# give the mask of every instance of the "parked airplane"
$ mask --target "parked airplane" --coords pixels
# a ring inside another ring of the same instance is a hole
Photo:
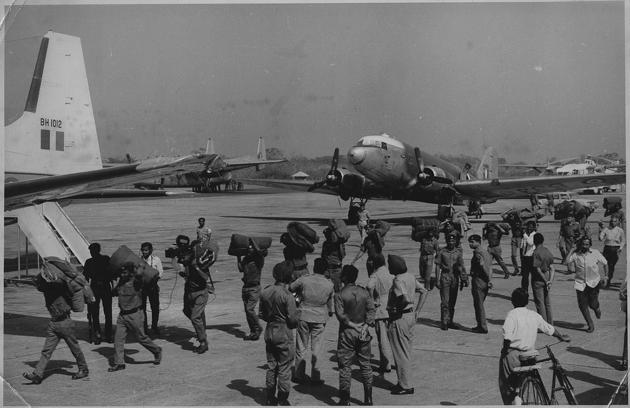
[[[148,189],[152,190],[165,188],[180,187],[192,187],[192,191],[205,193],[220,190],[220,185],[225,185],[227,190],[229,185],[236,184],[231,172],[255,166],[257,171],[261,169],[267,164],[275,164],[285,162],[287,159],[273,160],[267,160],[263,137],[259,137],[256,157],[244,156],[235,158],[225,159],[218,158],[212,167],[201,172],[185,173],[180,173],[151,181],[135,183],[133,186],[139,189]],[[215,154],[213,140],[209,137],[206,147],[206,154]]]
[[[362,137],[346,154],[354,170],[338,169],[339,149],[335,149],[331,167],[325,179],[314,183],[286,180],[242,180],[258,184],[279,186],[294,189],[300,189],[338,195],[344,200],[350,199],[350,208],[354,208],[355,199],[364,204],[368,199],[381,199],[410,200],[445,205],[464,204],[464,200],[488,203],[504,198],[530,198],[534,194],[583,188],[593,185],[605,185],[625,182],[625,173],[538,177],[510,178],[498,179],[498,160],[492,147],[487,149],[476,174],[470,174],[471,166],[467,165],[462,168],[422,151],[385,134]]]
[[[616,168],[621,168],[625,169],[625,164],[620,164],[619,160],[613,160],[600,156],[592,156],[588,155],[581,158],[579,157],[568,158],[551,162],[549,161],[545,164],[501,164],[500,167],[513,167],[530,168],[542,175],[579,175],[597,173],[611,173]],[[606,164],[598,164],[597,161],[604,161]]]
[[[42,39],[25,108],[21,116],[5,128],[5,185],[4,192],[5,220],[16,220],[34,248],[42,257],[55,256],[82,264],[89,258],[88,242],[59,205],[61,200],[85,197],[118,197],[146,196],[147,192],[133,190],[109,189],[114,186],[127,185],[150,177],[162,177],[179,172],[183,173],[206,171],[221,162],[218,155],[196,154],[177,158],[160,157],[103,169],[80,38],[49,31]],[[169,192],[153,192],[163,196]]]

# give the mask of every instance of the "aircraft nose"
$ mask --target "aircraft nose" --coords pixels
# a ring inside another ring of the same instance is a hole
[[[364,160],[366,156],[366,152],[365,148],[361,147],[352,147],[348,152],[347,156],[351,164],[355,165],[359,164]]]

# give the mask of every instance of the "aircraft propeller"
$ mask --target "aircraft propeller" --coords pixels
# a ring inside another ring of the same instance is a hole
[[[325,185],[334,186],[338,185],[341,180],[341,175],[338,170],[339,156],[339,148],[335,148],[331,165],[331,167],[325,178],[322,180],[314,183],[309,187],[307,191],[310,192]]]
[[[424,162],[419,148],[415,146],[414,150],[416,163],[418,168],[418,173],[416,177],[410,181],[408,187],[410,188],[414,186],[418,183],[425,186],[430,184],[434,182],[445,184],[453,184],[452,180],[448,178],[438,176],[425,172]]]

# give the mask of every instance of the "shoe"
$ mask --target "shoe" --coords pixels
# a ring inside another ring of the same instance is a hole
[[[338,403],[336,404],[339,406],[350,406],[350,392],[348,391],[339,391],[339,395],[340,399]]]
[[[306,378],[302,377],[297,377],[295,376],[291,378],[291,381],[297,384],[305,384],[307,382]]]
[[[364,400],[363,405],[366,406],[371,406],[373,405],[372,394],[372,384],[368,385],[364,384],[363,386],[364,392]]]
[[[160,331],[158,327],[156,326],[154,327],[152,327],[152,331],[154,335],[158,336],[160,335]]]
[[[391,394],[396,395],[407,395],[414,394],[414,388],[404,389],[405,388],[401,388],[399,389],[393,390],[392,389]]]
[[[259,339],[260,335],[257,333],[250,333],[250,334],[244,337],[243,340],[248,341],[255,341]]]
[[[449,322],[448,324],[448,328],[454,329],[458,329],[459,327],[459,325],[453,322]]]
[[[78,369],[80,370],[76,373],[72,375],[72,380],[76,380],[81,379],[87,377],[89,373],[88,370],[84,370]]]
[[[324,384],[325,382],[325,381],[321,379],[316,379],[318,380],[312,380],[310,381],[311,385],[320,386]]]
[[[448,325],[445,323],[441,323],[441,327],[440,325],[441,330],[445,330],[444,331],[448,330]]]
[[[509,273],[505,273],[504,278],[505,279],[509,279],[510,275]]]
[[[265,405],[268,406],[277,406],[278,402],[278,401],[275,395],[275,387],[271,388],[267,388],[266,391],[266,398]]]
[[[289,406],[291,405],[288,400],[289,392],[278,391],[278,395],[277,399],[278,401],[278,405],[283,406]]]
[[[396,391],[399,391],[403,389],[398,382],[396,385],[392,386],[390,390],[392,393]]]
[[[113,372],[123,370],[127,367],[126,366],[125,364],[118,364],[113,366],[109,368],[108,367],[108,372]]]
[[[154,365],[158,365],[161,363],[162,357],[162,348],[160,347],[158,351],[154,355],[154,359],[153,363]]]
[[[390,373],[392,371],[391,368],[383,367],[382,367],[378,370],[382,373]]]
[[[597,319],[600,319],[601,317],[601,309],[597,308],[594,312]]]
[[[489,330],[485,329],[482,328],[478,326],[473,328],[472,327],[471,331],[477,333],[483,334],[487,334]]]
[[[591,333],[594,332],[595,328],[591,326],[589,326],[586,330],[587,333]]]
[[[94,344],[96,345],[100,345],[101,341],[101,339],[102,338],[98,337],[94,340]]]
[[[199,346],[194,351],[199,354],[202,354],[208,351],[209,349],[208,345],[206,341],[202,341]]]
[[[627,360],[622,360],[620,364],[618,369],[624,371],[626,371],[628,368],[628,364]]]
[[[42,377],[41,377],[33,372],[34,373],[23,373],[23,377],[30,381],[34,384],[41,384],[42,380],[43,380]]]

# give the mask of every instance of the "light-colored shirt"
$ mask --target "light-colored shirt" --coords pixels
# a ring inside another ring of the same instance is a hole
[[[521,242],[521,247],[523,256],[527,256],[529,257],[533,256],[533,254],[535,247],[534,243],[533,238],[537,231],[534,231],[530,234],[524,233],[523,238]]]
[[[625,246],[625,234],[623,230],[618,225],[613,228],[608,227],[600,231],[599,238],[600,241],[604,241],[604,246],[618,246],[622,248]]]
[[[601,278],[598,264],[607,265],[607,261],[598,250],[591,248],[588,252],[584,253],[575,252],[570,255],[567,261],[567,267],[570,273],[575,273],[574,284],[574,288],[579,291],[583,291],[587,285],[588,286],[593,288],[597,286]]]
[[[159,278],[162,278],[163,272],[163,267],[160,258],[152,254],[147,258],[143,258],[144,261],[150,266],[158,271]]]
[[[366,287],[372,296],[376,307],[376,312],[375,319],[386,319],[390,317],[386,309],[388,296],[390,290],[394,279],[394,276],[390,274],[386,266],[381,266],[375,270],[375,271],[370,277],[367,283]]]
[[[334,308],[334,296],[333,283],[322,274],[308,274],[300,277],[289,285],[289,290],[299,293],[302,299],[299,306],[300,315],[299,319],[306,322],[317,323],[326,323],[328,316],[328,312],[333,312]]]
[[[198,227],[197,230],[197,239],[199,240],[210,239],[212,232],[211,228],[205,225],[202,227]]]
[[[388,298],[388,308],[400,311],[407,310],[413,307],[414,298],[416,287],[420,287],[420,284],[411,273],[408,271],[401,274],[395,275],[391,287]],[[401,295],[406,295],[408,300],[412,303],[404,306],[404,309],[398,304],[398,300]]]
[[[545,321],[540,314],[525,307],[519,307],[511,310],[507,315],[504,323],[502,329],[504,339],[510,341],[510,348],[516,349],[522,351],[534,351],[538,329],[549,335],[553,335],[555,328]]]

